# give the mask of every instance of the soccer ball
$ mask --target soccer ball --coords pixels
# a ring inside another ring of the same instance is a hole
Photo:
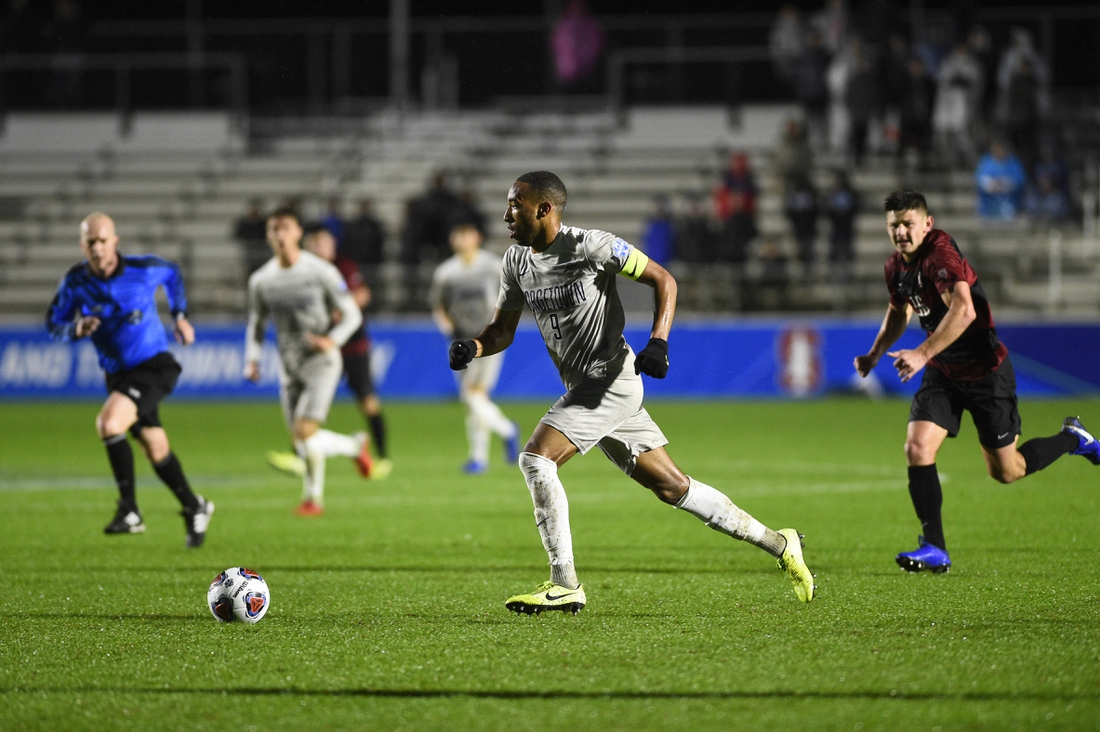
[[[259,573],[245,567],[230,567],[219,574],[209,586],[207,598],[207,604],[214,617],[221,622],[230,622],[238,620],[248,623],[256,623],[264,617],[270,605],[271,595],[267,584]]]

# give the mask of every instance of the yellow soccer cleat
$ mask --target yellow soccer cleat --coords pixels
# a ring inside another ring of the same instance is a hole
[[[287,452],[267,451],[266,458],[269,465],[280,472],[300,477],[304,475],[306,471],[306,465],[304,460],[296,454]]]
[[[795,529],[787,528],[777,531],[786,539],[787,544],[782,554],[777,560],[777,567],[785,572],[792,581],[795,593],[801,602],[808,603],[814,598],[816,587],[814,583],[814,576],[805,563],[803,556],[802,536]]]
[[[370,474],[371,480],[383,480],[391,474],[393,469],[393,463],[391,459],[385,458],[380,458],[373,461],[373,466]]]
[[[555,610],[576,614],[585,607],[586,598],[582,585],[575,589],[570,589],[548,580],[537,587],[533,593],[514,596],[506,601],[506,608],[518,614],[522,613],[527,615],[538,614],[544,611]]]

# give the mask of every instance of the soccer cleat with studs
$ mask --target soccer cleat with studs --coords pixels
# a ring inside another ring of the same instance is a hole
[[[135,508],[131,508],[124,504],[122,500],[119,500],[116,514],[112,520],[104,529],[104,534],[142,533],[146,530],[140,512]]]
[[[506,608],[518,614],[532,615],[552,610],[566,612],[570,612],[575,615],[586,606],[586,597],[582,585],[572,589],[556,584],[551,579],[539,585],[532,593],[514,596],[506,601]]]
[[[1071,451],[1071,454],[1083,456],[1095,465],[1100,465],[1100,444],[1094,436],[1084,428],[1078,417],[1067,417],[1063,423],[1062,432],[1069,433],[1077,437],[1079,444],[1077,448]]]
[[[369,478],[372,476],[373,464],[369,449],[369,438],[366,432],[359,432],[354,437],[361,442],[360,453],[354,458],[358,471],[363,478]]]
[[[911,573],[926,571],[938,574],[950,572],[951,561],[947,551],[928,543],[922,534],[918,538],[918,548],[914,551],[899,553],[896,557],[896,561],[900,568]]]
[[[465,474],[472,475],[480,475],[485,473],[489,470],[487,462],[471,458],[463,465],[462,470]]]
[[[214,503],[199,496],[200,508],[194,512],[184,509],[181,513],[184,519],[187,535],[186,546],[190,548],[197,548],[203,545],[206,531],[215,509]]]
[[[803,541],[804,535],[798,533],[795,529],[789,528],[777,531],[786,539],[786,546],[777,561],[778,568],[786,573],[793,585],[795,594],[801,602],[807,603],[813,601],[817,588],[814,582],[815,577],[805,563],[803,556]]]
[[[273,469],[286,474],[301,477],[306,473],[306,464],[304,460],[295,453],[289,452],[268,451],[266,454],[266,459],[268,463]]]
[[[311,499],[305,499],[300,504],[296,510],[296,515],[310,517],[323,515],[323,507],[318,503]]]

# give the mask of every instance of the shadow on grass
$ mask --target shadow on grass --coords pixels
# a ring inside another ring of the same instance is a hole
[[[208,617],[193,613],[187,614],[143,613],[90,613],[77,611],[68,613],[54,612],[0,612],[0,619],[44,619],[77,620],[83,619],[94,620],[143,620],[161,622],[165,621],[208,622]]]
[[[16,693],[85,694],[97,693],[167,695],[187,694],[240,697],[390,698],[399,699],[450,699],[455,698],[501,700],[755,700],[782,699],[936,701],[976,702],[1089,700],[1100,699],[1100,693],[1051,694],[1008,692],[932,693],[905,693],[893,691],[802,691],[784,690],[762,691],[694,691],[690,692],[629,690],[604,692],[567,690],[548,691],[439,689],[435,690],[401,689],[319,689],[263,688],[213,689],[199,688],[155,688],[95,686],[91,687],[0,687],[0,694]]]

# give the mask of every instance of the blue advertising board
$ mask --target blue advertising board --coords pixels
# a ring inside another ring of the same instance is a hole
[[[917,383],[902,384],[885,358],[867,380],[857,378],[851,360],[869,349],[879,322],[807,318],[763,320],[682,321],[675,326],[670,341],[670,371],[665,381],[646,379],[647,396],[671,398],[804,398],[842,392],[907,395],[916,390]],[[91,342],[53,343],[41,327],[0,327],[0,399],[101,398],[104,393],[103,378]],[[1100,325],[1090,324],[1000,325],[999,332],[1012,353],[1021,397],[1100,393]],[[446,363],[447,342],[428,319],[412,321],[372,321],[372,369],[380,395],[385,397],[419,399],[453,398],[455,380]],[[268,399],[277,395],[278,354],[270,337],[261,363],[262,379],[258,386],[242,379],[244,325],[196,323],[197,341],[192,347],[171,347],[184,368],[174,398],[195,399]],[[502,398],[555,398],[564,390],[537,331],[527,320],[507,353],[496,395]],[[648,327],[640,324],[627,328],[626,337],[637,351],[648,341]],[[920,331],[911,327],[896,346],[915,347],[924,337]]]

